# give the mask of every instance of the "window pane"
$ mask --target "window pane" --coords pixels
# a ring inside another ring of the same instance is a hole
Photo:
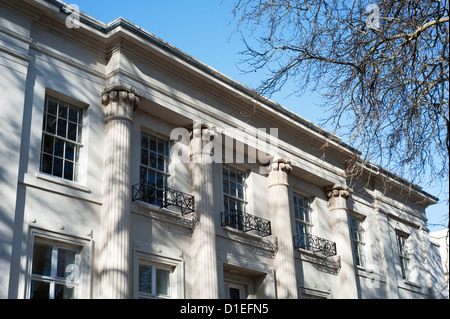
[[[229,211],[231,208],[229,206],[228,200],[225,196],[224,201],[224,207],[225,211]]]
[[[30,299],[49,299],[50,283],[48,282],[44,282],[33,280],[32,280],[31,284]]]
[[[149,135],[150,147],[151,150],[156,151],[156,138],[153,136]]]
[[[55,299],[74,299],[74,292],[75,288],[69,288],[68,286],[59,284],[56,284],[55,287]]]
[[[156,269],[156,293],[159,294],[165,295],[169,295],[170,281],[169,282],[170,273],[168,270]]]
[[[57,135],[64,138],[67,136],[67,121],[62,119],[58,119],[57,130]]]
[[[157,142],[158,146],[157,144],[158,147],[157,152],[162,155],[166,154],[165,153],[165,141],[160,139],[158,139],[158,144]]]
[[[59,158],[54,158],[53,175],[58,177],[62,177],[63,167],[63,160]]]
[[[52,115],[48,114],[47,115],[45,129],[45,131],[49,133],[54,134],[56,133],[56,117]]]
[[[243,185],[239,184],[237,186],[237,197],[243,199],[244,199],[244,190]]]
[[[142,149],[141,152],[141,164],[146,165],[144,166],[149,166],[149,155],[147,150],[146,149]]]
[[[76,142],[77,140],[77,131],[78,125],[74,123],[70,122],[68,124],[68,133],[67,138],[71,140]]]
[[[230,182],[230,191],[229,189],[230,193],[228,193],[232,196],[237,197],[236,184],[234,182]]]
[[[69,110],[69,121],[76,123],[78,123],[78,109],[73,107],[70,107]]]
[[[149,149],[148,135],[143,133],[142,132],[141,139],[141,148]]]
[[[164,172],[165,170],[165,166],[164,157],[162,156],[158,156],[158,165],[157,169]]]
[[[150,152],[149,165],[147,165],[153,168],[156,168],[156,153],[152,152]]]
[[[63,159],[64,155],[65,142],[57,138],[55,141],[55,148],[54,155]]]
[[[139,265],[139,291],[144,293],[151,294],[152,292],[152,268],[151,266]]]
[[[237,170],[231,169],[230,170],[230,180],[234,182],[237,180],[236,171]]]
[[[164,187],[165,185],[165,176],[162,174],[156,173],[156,187],[160,189]]]
[[[64,278],[71,274],[73,270],[73,266],[71,265],[75,265],[75,261],[76,251],[62,248],[58,248],[58,254],[57,273],[57,277]]]
[[[152,267],[150,266],[143,265],[139,265],[139,292],[150,294],[152,294]]]
[[[50,155],[45,154],[42,156],[41,171],[44,173],[48,174],[52,174],[52,163],[53,157]]]
[[[303,198],[304,197],[298,196],[297,199],[298,206],[303,207],[304,207]]]
[[[53,154],[54,144],[54,138],[48,135],[44,134],[43,149],[42,147],[43,152],[49,154]]]
[[[71,144],[72,143],[67,142],[65,146],[65,159],[67,160],[74,161],[75,159],[75,145]]]
[[[56,115],[57,113],[58,101],[57,99],[50,96],[48,96],[47,99],[47,112],[51,114]]]
[[[73,162],[69,161],[65,161],[64,164],[64,179],[70,180],[74,180],[74,166]]]
[[[52,246],[39,243],[35,243],[33,250],[33,256],[32,273],[38,275],[47,276],[51,276],[51,266],[52,250]]]
[[[241,291],[237,288],[235,288],[229,287],[229,298],[232,299],[241,299],[240,292]]]
[[[68,104],[65,102],[60,101],[59,108],[58,117],[62,119],[67,120],[68,110]]]

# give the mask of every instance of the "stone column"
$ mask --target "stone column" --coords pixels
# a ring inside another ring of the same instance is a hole
[[[292,168],[289,161],[277,157],[272,160],[269,170],[268,182],[269,192],[269,207],[271,214],[272,234],[277,237],[278,250],[274,259],[274,268],[276,275],[277,298],[282,299],[298,299],[298,294],[294,256],[294,247],[291,220],[290,205],[288,187],[288,176]]]
[[[331,216],[331,221],[333,238],[336,243],[336,247],[337,253],[340,257],[341,264],[341,268],[338,275],[338,288],[339,294],[337,297],[341,299],[354,299],[358,298],[358,294],[355,273],[353,253],[347,210],[347,201],[352,191],[352,189],[346,186],[341,186],[335,185],[325,189],[328,199],[328,205]]]
[[[104,154],[104,194],[102,212],[102,220],[103,240],[101,244],[101,263],[100,276],[101,284],[100,297],[109,299],[130,298],[130,261],[129,228],[131,193],[130,170],[130,137],[133,113],[140,101],[132,89],[125,89],[121,87],[116,87],[105,92],[102,97],[102,102],[106,108],[106,136]]]
[[[212,156],[206,145],[217,136],[212,127],[207,127],[198,121],[194,121],[191,139],[191,173],[192,193],[195,197],[196,213],[196,226],[193,233],[192,244],[193,264],[195,277],[193,281],[193,297],[197,299],[219,299],[219,292],[217,268],[216,242],[215,223],[215,214],[213,192],[213,169]]]

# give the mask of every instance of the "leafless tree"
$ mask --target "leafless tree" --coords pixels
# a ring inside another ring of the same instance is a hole
[[[326,107],[327,120],[322,124],[333,127],[351,144],[362,152],[361,159],[374,162],[411,181],[426,184],[428,176],[448,182],[449,161],[449,0],[354,0],[236,0],[233,12],[238,32],[242,33],[246,46],[244,54],[248,71],[265,70],[270,73],[256,90],[268,96],[279,90],[289,81],[293,82],[299,95],[311,89],[323,93],[323,102]]]

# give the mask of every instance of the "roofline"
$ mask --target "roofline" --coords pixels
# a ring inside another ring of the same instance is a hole
[[[119,26],[129,31],[159,47],[194,67],[202,71],[242,93],[248,97],[269,107],[278,113],[283,115],[316,133],[334,142],[348,151],[358,156],[362,155],[358,150],[343,142],[339,137],[280,105],[252,89],[236,81],[181,50],[172,45],[151,33],[139,27],[128,20],[121,17],[107,24],[95,19],[84,12],[80,12],[80,21],[101,32],[106,34]],[[70,6],[61,0],[43,0],[59,7],[59,11],[67,15],[74,13],[66,8]]]
[[[280,105],[252,89],[234,80],[174,46],[151,33],[139,27],[126,19],[121,17],[107,24],[104,23],[83,12],[80,12],[79,21],[101,32],[105,35],[117,27],[121,27],[161,48],[197,69],[202,71],[223,83],[224,83],[242,93],[248,97],[269,107],[276,112],[283,115],[304,127],[334,142],[338,145],[359,158],[362,153],[356,149],[345,143],[337,136]],[[421,187],[373,163],[366,163],[366,167],[382,174],[404,186],[408,187],[424,196],[432,203],[437,203],[440,199],[422,190]],[[74,13],[67,8],[71,5],[59,0],[42,0],[58,7],[60,12],[68,16]]]

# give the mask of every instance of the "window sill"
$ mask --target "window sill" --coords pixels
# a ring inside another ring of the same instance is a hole
[[[87,201],[95,204],[102,205],[102,198],[100,194],[93,193],[91,189],[83,185],[70,181],[62,179],[56,177],[41,173],[34,174],[24,174],[23,179],[19,182],[26,186],[38,189],[60,195],[74,198]]]
[[[37,173],[36,178],[39,179],[59,185],[73,189],[84,192],[90,194],[92,193],[90,189],[76,182],[67,180],[49,175],[42,173]]]

